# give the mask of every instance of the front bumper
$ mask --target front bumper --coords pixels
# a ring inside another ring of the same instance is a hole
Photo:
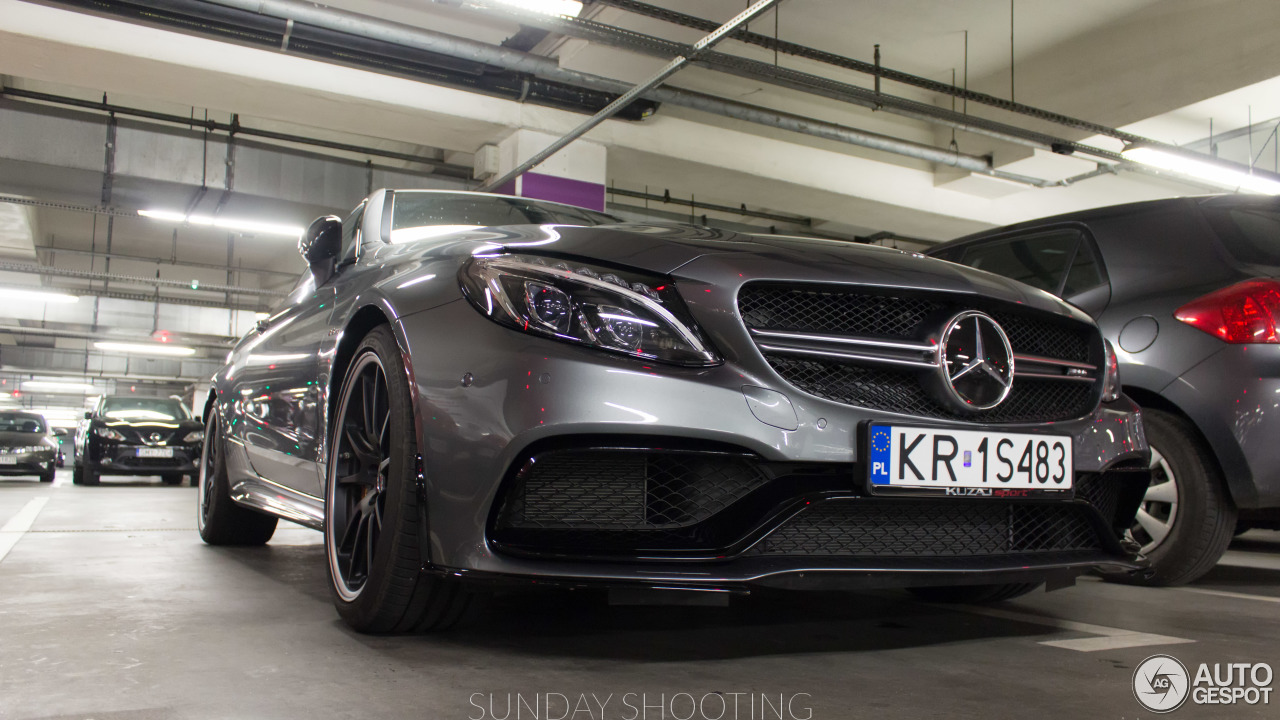
[[[56,458],[56,451],[51,449],[46,451],[42,451],[0,455],[0,476],[16,476],[41,474],[46,473],[53,469]]]
[[[751,554],[751,549],[784,523],[787,508],[807,500],[883,503],[886,499],[861,497],[854,479],[861,476],[858,436],[867,421],[910,421],[903,417],[826,401],[798,391],[761,366],[730,356],[722,367],[696,369],[678,368],[628,359],[525,335],[491,323],[462,301],[401,318],[396,329],[415,363],[410,370],[417,392],[418,449],[423,458],[422,491],[429,511],[430,565],[447,572],[502,577],[568,578],[589,581],[696,584],[787,582],[801,573],[891,579],[890,584],[937,584],[939,577],[1005,576],[1038,577],[1102,566],[1136,571],[1143,564],[1118,541],[1126,519],[1098,512],[1091,520],[1103,540],[1094,547],[1021,555],[940,557]],[[676,443],[692,449],[729,449],[766,463],[821,467],[840,477],[845,486],[818,488],[814,497],[786,493],[743,531],[731,554],[658,552],[605,557],[587,551],[570,559],[562,553],[530,553],[494,542],[494,525],[504,486],[534,450],[551,446],[656,448]],[[1094,475],[1119,466],[1145,467],[1148,453],[1137,408],[1124,399],[1081,419],[1034,425],[999,425],[999,430],[1071,434],[1075,439],[1077,473]],[[1145,488],[1147,475],[1136,472],[1098,475],[1128,487]],[[754,387],[784,394],[782,406],[764,409]],[[468,336],[469,342],[442,344],[438,338]]]
[[[119,442],[104,442],[94,448],[87,460],[89,466],[100,474],[133,475],[149,475],[165,473],[195,473],[200,453],[200,445],[169,446],[160,449],[172,449],[172,457],[139,457],[139,451],[157,449],[151,446]]]

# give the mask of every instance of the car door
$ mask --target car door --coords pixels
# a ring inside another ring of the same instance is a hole
[[[1069,226],[1030,231],[1011,236],[1001,236],[987,240],[982,240],[941,251],[934,256],[1008,277],[1061,297],[1096,318],[1105,308],[1110,298],[1110,288],[1094,241],[1082,227]]]
[[[231,434],[242,442],[255,472],[270,481],[316,498],[322,495],[320,456],[325,392],[321,380],[322,352],[332,344],[331,317],[339,286],[348,280],[341,271],[318,287],[309,271],[278,311],[262,323],[240,351],[233,372],[232,391],[246,421]],[[343,248],[353,247],[358,239],[363,205],[343,222]]]

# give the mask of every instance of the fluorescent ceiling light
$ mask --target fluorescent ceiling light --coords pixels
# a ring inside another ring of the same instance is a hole
[[[515,8],[527,11],[556,16],[578,17],[583,8],[583,3],[578,0],[486,0],[473,0],[467,4],[482,6],[489,4],[493,4]]]
[[[21,382],[21,391],[30,392],[62,393],[75,394],[87,394],[97,392],[96,388],[91,384],[85,383],[54,381],[29,380]]]
[[[13,287],[0,288],[0,298],[8,298],[19,300],[40,301],[50,303],[74,303],[78,301],[79,297],[71,294],[42,290]]]
[[[295,237],[300,237],[306,229],[300,226],[278,224],[203,215],[189,215],[179,212],[156,210],[139,210],[137,215],[157,220],[180,223],[197,226],[210,227],[255,234],[265,234]]]
[[[1124,150],[1122,154],[1125,159],[1153,167],[1177,173],[1226,188],[1268,195],[1280,195],[1280,182],[1260,175],[1253,175],[1244,170],[1236,169],[1217,161],[1207,158],[1202,160],[1183,153],[1142,146],[1136,146]]]
[[[95,342],[94,345],[97,349],[111,351],[138,354],[173,356],[189,356],[194,354],[195,350],[189,347],[156,343]]]

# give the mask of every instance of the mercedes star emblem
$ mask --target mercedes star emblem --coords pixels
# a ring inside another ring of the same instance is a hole
[[[1014,371],[1014,359],[1012,349],[1004,330],[989,316],[979,311],[966,311],[955,316],[947,323],[940,342],[942,383],[949,400],[961,410],[979,411],[993,409],[1006,399],[1011,389]]]

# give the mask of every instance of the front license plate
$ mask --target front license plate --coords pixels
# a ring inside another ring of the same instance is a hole
[[[1059,497],[1073,492],[1073,449],[1071,436],[978,431],[874,424],[869,427],[868,450],[870,489],[873,494],[932,494],[949,496],[1028,497],[1047,493]]]
[[[137,451],[137,457],[144,458],[173,458],[173,448],[139,448]]]
[[[18,460],[17,457],[11,456],[0,456],[0,465],[16,465]]]

